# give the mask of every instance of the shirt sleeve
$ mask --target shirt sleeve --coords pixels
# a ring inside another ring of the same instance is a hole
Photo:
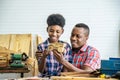
[[[85,65],[90,67],[94,70],[101,68],[100,67],[100,56],[98,51],[96,50],[93,50],[89,51],[87,58],[84,64]]]
[[[37,47],[38,52],[39,51],[43,51],[41,44],[40,43]]]
[[[71,63],[72,63],[72,50],[69,44],[67,42],[66,45],[64,55],[65,60],[66,60]]]
[[[39,44],[37,47],[38,52],[39,51],[43,51],[42,44]],[[38,60],[38,64],[41,64],[41,57],[39,57]]]

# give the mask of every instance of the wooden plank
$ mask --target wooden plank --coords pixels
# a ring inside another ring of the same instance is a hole
[[[73,75],[78,74],[87,74],[92,72],[90,71],[88,72],[61,72],[61,76]]]
[[[0,46],[4,47],[8,49],[9,49],[10,41],[10,34],[0,34]]]
[[[17,68],[5,67],[0,67],[0,73],[23,73],[21,72],[26,73],[28,73],[30,70],[29,71],[27,67],[21,68]]]
[[[18,51],[16,50],[17,46],[16,47],[17,43],[15,46],[16,40],[16,35],[15,34],[11,34],[10,45],[9,49],[11,50]]]
[[[31,55],[30,53],[31,58],[32,58],[36,57],[34,55],[33,43],[33,38],[32,40],[33,36],[31,34],[31,38],[30,41],[31,39],[30,46],[30,51]]]
[[[34,77],[29,77],[25,78],[17,79],[18,80],[50,80],[52,79],[46,78]]]
[[[29,55],[30,49],[31,35],[32,34],[12,34],[11,36],[10,49],[11,50],[13,50],[19,53],[23,53],[24,52],[28,55]]]
[[[41,36],[39,35],[37,35],[36,43],[37,45],[43,42],[43,40]]]
[[[34,76],[38,76],[39,74],[38,66],[38,62],[36,58],[35,61],[34,65],[35,63],[34,67],[35,65],[34,70]]]
[[[78,77],[92,77],[96,75],[90,74],[92,72],[88,71],[90,72],[61,72],[61,76],[65,76]]]
[[[65,77],[57,76],[53,76],[52,75],[51,80],[117,80],[119,79],[108,78],[110,79],[101,78],[97,78],[85,77],[69,77],[71,76]]]

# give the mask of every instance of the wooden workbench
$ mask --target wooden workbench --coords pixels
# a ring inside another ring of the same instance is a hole
[[[100,78],[86,77],[75,77],[65,76],[67,77],[59,76],[51,76],[50,78],[46,77],[45,78],[39,77],[29,77],[17,79],[18,80],[119,80],[117,79],[110,78],[108,79]]]
[[[65,76],[67,77],[59,76],[53,76],[52,75],[51,80],[117,80],[119,79],[108,78],[110,79],[101,78],[97,78],[85,77],[75,77]]]
[[[20,77],[24,77],[24,73],[27,73],[31,70],[27,70],[29,69],[25,67],[21,68],[17,68],[5,67],[0,67],[0,73],[21,73]]]

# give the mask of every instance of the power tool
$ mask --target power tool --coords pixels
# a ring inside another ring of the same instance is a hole
[[[28,59],[28,56],[24,53],[21,54],[20,52],[20,54],[16,53],[11,53],[11,57],[9,58],[11,58],[9,62],[9,66],[11,67],[20,68],[25,67],[25,63],[22,63]]]

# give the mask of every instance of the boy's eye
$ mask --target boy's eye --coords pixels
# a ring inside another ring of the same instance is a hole
[[[52,30],[50,30],[50,32],[55,32]]]
[[[75,35],[71,34],[71,38],[72,37]]]
[[[58,33],[60,33],[60,31],[55,31]]]
[[[49,30],[51,31],[49,32],[53,32],[60,33],[60,31]]]

